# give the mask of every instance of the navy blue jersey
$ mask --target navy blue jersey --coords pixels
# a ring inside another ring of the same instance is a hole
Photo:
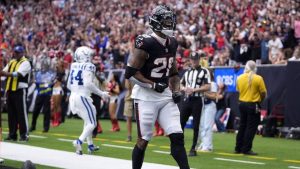
[[[146,34],[136,37],[135,44],[135,48],[144,50],[144,51],[148,53],[148,57],[144,65],[143,66],[140,70],[144,77],[151,80],[156,83],[161,82],[168,84],[169,72],[169,71],[172,66],[175,59],[176,52],[177,50],[178,44],[175,38],[173,37],[169,37],[166,43],[166,46],[162,45],[159,41],[150,35],[144,35]]]

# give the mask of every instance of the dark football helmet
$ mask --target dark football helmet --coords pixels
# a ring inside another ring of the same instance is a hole
[[[160,32],[168,36],[174,35],[173,34],[174,29],[175,31],[176,25],[176,16],[172,10],[168,6],[164,5],[160,5],[155,8],[154,8],[150,17],[149,18],[149,24],[152,30],[158,32]]]

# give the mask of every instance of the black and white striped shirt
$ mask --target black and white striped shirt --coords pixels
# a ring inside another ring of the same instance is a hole
[[[189,87],[194,89],[199,88],[203,85],[206,84],[211,83],[209,71],[207,69],[200,66],[196,68],[195,69],[191,68],[185,72],[181,80],[181,84],[185,87]],[[202,93],[198,92],[194,92],[192,95],[192,97],[201,97],[202,95]]]

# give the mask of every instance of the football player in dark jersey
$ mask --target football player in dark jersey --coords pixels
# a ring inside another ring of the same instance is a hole
[[[176,66],[176,61],[175,57],[178,44],[176,40],[173,36],[176,24],[176,17],[172,10],[168,7],[163,5],[159,5],[153,10],[149,20],[149,24],[154,33],[148,35],[144,34],[137,37],[135,41],[135,47],[132,54],[129,58],[125,76],[135,83],[132,93],[132,97],[134,100],[136,117],[137,121],[138,137],[137,142],[132,153],[132,165],[133,169],[140,169],[143,163],[145,151],[148,143],[151,139],[152,135],[152,130],[156,119],[169,137],[171,144],[171,154],[181,169],[188,169],[189,167],[186,152],[184,146],[184,137],[180,122],[180,113],[176,104],[180,101],[181,94],[180,91],[180,80],[178,76],[178,72]]]

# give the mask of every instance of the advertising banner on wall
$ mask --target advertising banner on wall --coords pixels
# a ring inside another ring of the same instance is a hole
[[[244,69],[245,68],[234,69],[236,68],[218,68],[214,70],[214,74],[216,83],[218,84],[222,82],[227,86],[227,91],[230,92],[236,92],[236,83],[237,77],[243,73]]]

